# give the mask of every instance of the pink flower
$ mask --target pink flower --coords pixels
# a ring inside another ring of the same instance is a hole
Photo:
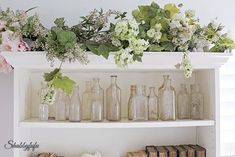
[[[0,32],[2,37],[2,42],[0,46],[0,52],[4,51],[13,52],[20,52],[29,51],[30,49],[30,48],[27,44],[27,43],[23,41],[20,37],[11,37],[13,36],[13,32],[11,31],[3,31],[5,32]],[[1,72],[5,73],[9,72],[13,69],[12,68],[2,56],[0,54],[0,74]]]
[[[0,73],[4,72],[2,73],[8,73],[12,71],[12,68],[2,56],[0,54]]]

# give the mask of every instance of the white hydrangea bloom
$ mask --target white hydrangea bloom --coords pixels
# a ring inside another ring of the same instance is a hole
[[[195,10],[186,10],[185,13],[186,17],[192,18],[195,17]]]
[[[161,31],[162,27],[162,25],[158,23],[154,26],[154,27],[156,31]]]
[[[127,49],[122,49],[116,52],[114,57],[115,61],[115,62],[118,66],[122,68],[126,68],[128,65],[129,64],[133,62],[133,54],[130,54],[131,50],[132,51],[130,48],[125,48]]]
[[[116,38],[112,38],[111,40],[113,45],[117,47],[120,47],[121,45],[121,41]]]
[[[182,27],[181,23],[179,22],[181,21],[176,20],[172,20],[169,25],[170,27],[170,29],[174,29]]]
[[[120,38],[124,38],[128,32],[128,22],[126,20],[122,20],[118,22],[117,23],[115,27],[115,33],[116,35],[122,37]]]
[[[154,38],[156,32],[155,29],[151,28],[153,29],[149,29],[147,32],[147,36],[150,38]]]

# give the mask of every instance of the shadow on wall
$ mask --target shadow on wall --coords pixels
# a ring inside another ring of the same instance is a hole
[[[5,150],[4,148],[4,144],[6,144],[8,140],[13,139],[13,111],[13,72],[12,72],[8,74],[0,74],[0,156],[3,157],[12,157],[13,155],[13,154],[12,150]]]

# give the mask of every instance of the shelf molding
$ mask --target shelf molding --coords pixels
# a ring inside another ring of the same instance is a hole
[[[25,128],[74,128],[101,128],[99,129],[106,128],[111,128],[109,129],[118,128],[161,128],[182,127],[188,127],[209,126],[214,126],[216,121],[212,120],[186,120],[166,121],[132,121],[124,120],[117,122],[104,121],[102,122],[95,122],[85,121],[79,122],[59,121],[52,120],[46,121],[40,121],[36,118],[30,118],[32,119],[25,120],[20,122],[19,125],[20,127]]]
[[[175,65],[181,62],[183,53],[181,52],[144,52],[141,64],[140,62],[136,62],[128,66],[128,70],[148,70],[175,69]],[[9,63],[15,68],[38,69],[52,69],[46,58],[46,52],[36,52],[38,51],[32,52],[1,52],[1,54],[7,61]],[[209,69],[218,68],[224,64],[233,54],[231,53],[215,53],[207,52],[209,53],[203,52],[193,52],[188,54],[194,69]],[[91,62],[86,65],[82,65],[78,62],[70,63],[67,62],[63,64],[63,69],[73,69],[96,70],[100,69],[107,70],[118,70],[114,60],[113,54],[110,54],[108,61],[105,58],[89,53],[88,58]],[[58,67],[60,63],[57,59],[54,63],[54,67]]]

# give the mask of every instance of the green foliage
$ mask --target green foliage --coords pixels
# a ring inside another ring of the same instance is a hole
[[[164,7],[164,9],[170,12],[170,15],[171,17],[177,13],[179,13],[179,11],[180,11],[178,7],[175,6],[177,5],[170,3],[168,5],[167,3]]]
[[[44,80],[52,87],[56,89],[60,89],[64,92],[70,94],[72,91],[74,87],[75,83],[75,82],[66,76],[62,76],[61,69],[59,68],[57,68],[49,73],[45,73],[44,76]]]
[[[220,38],[215,44],[209,51],[212,52],[225,52],[226,50],[230,50],[235,49],[235,43],[232,39],[228,38],[226,34],[225,34],[220,37]]]

